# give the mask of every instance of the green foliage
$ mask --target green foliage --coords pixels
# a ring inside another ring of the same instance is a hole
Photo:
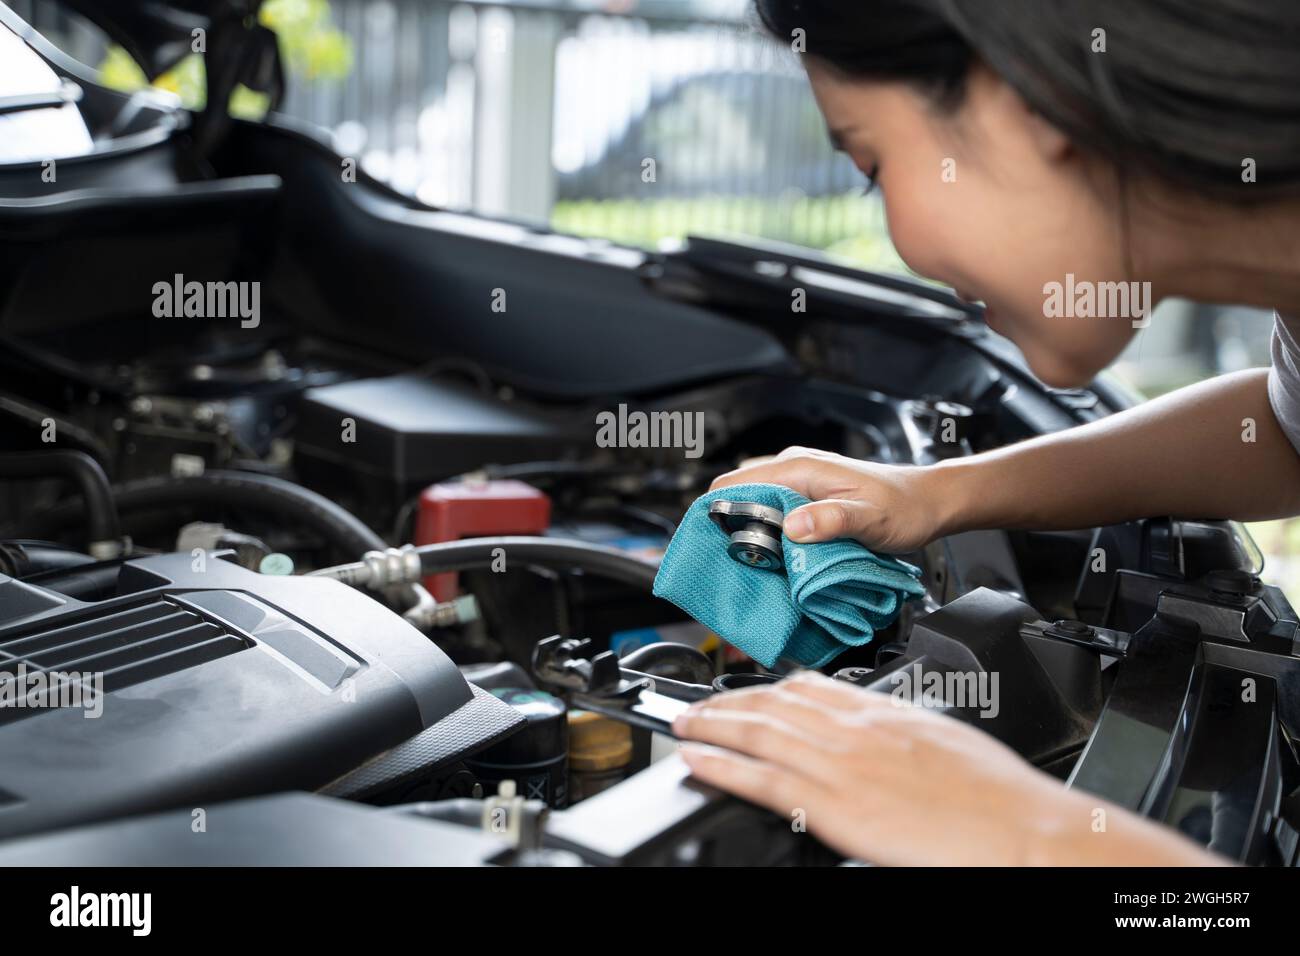
[[[267,0],[259,13],[259,22],[276,32],[286,69],[292,77],[308,81],[337,80],[347,77],[354,63],[350,39],[334,27],[329,0]],[[177,94],[187,109],[202,109],[206,100],[206,79],[202,55],[192,54],[154,81],[154,86]],[[128,91],[144,88],[147,83],[144,73],[123,49],[115,46],[110,48],[100,68],[101,83],[111,88]],[[267,96],[241,86],[232,95],[229,107],[231,114],[243,118],[261,118],[268,109]]]
[[[260,19],[263,24],[276,32],[280,42],[282,55],[291,74],[309,81],[342,79],[348,75],[353,65],[353,53],[349,38],[334,28],[329,0],[267,0],[261,11]]]
[[[653,249],[665,239],[679,239],[689,234],[760,237],[819,250],[856,266],[879,271],[908,273],[889,240],[880,205],[855,194],[824,197],[714,197],[694,199],[620,200],[571,200],[556,203],[550,224],[559,231]]]

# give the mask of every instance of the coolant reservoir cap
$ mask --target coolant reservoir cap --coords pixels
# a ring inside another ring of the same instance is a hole
[[[571,769],[578,772],[600,772],[618,769],[626,766],[631,762],[633,749],[631,729],[629,725],[589,711],[574,710],[569,713],[568,719],[570,739],[569,764]]]
[[[768,570],[780,570],[783,565],[782,531],[784,515],[781,509],[752,502],[720,500],[712,501],[709,507],[709,518],[729,540],[727,551],[734,560],[748,566]]]
[[[260,573],[270,575],[291,575],[294,570],[294,561],[286,554],[276,552],[268,554],[261,559],[259,566]]]
[[[499,743],[474,756],[473,760],[505,764],[540,762],[563,757],[567,750],[568,738],[566,718],[567,708],[565,703],[557,697],[537,689],[501,687],[492,689],[491,693],[523,715],[527,722],[525,726]]]

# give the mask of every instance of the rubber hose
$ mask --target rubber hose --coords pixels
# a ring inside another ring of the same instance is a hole
[[[58,571],[95,563],[94,557],[67,548],[42,542],[21,540],[0,541],[0,572],[16,578],[22,578],[52,571]]]
[[[308,526],[328,539],[331,545],[347,556],[388,547],[382,538],[348,511],[326,498],[297,484],[275,477],[241,472],[213,471],[201,475],[178,477],[154,477],[132,481],[112,488],[112,498],[121,514],[182,506],[209,505],[243,508],[278,516],[288,525],[299,523]],[[76,503],[67,503],[49,511],[34,522],[39,526],[37,537],[44,537],[82,521],[84,510]]]
[[[61,477],[75,483],[83,496],[81,504],[89,530],[88,541],[92,544],[104,542],[119,542],[122,538],[118,511],[111,486],[103,469],[93,458],[83,452],[63,450],[46,450],[45,451],[0,453],[0,478],[40,478]]]
[[[420,556],[422,570],[426,575],[490,566],[501,557],[510,562],[559,570],[580,570],[616,580],[646,591],[651,591],[658,568],[656,564],[612,548],[570,539],[520,536],[476,538],[418,546],[415,551]]]
[[[707,656],[700,650],[689,645],[673,642],[657,642],[641,647],[619,661],[621,667],[655,676],[665,677],[691,684],[710,685],[716,676],[714,667]]]

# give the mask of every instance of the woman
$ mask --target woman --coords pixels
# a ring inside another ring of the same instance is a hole
[[[1277,309],[1272,368],[1222,376],[1087,426],[932,467],[886,466],[800,448],[718,478],[713,487],[749,482],[786,484],[814,501],[786,518],[785,533],[797,543],[851,537],[884,552],[907,552],[947,534],[979,528],[1072,529],[1166,514],[1258,520],[1300,514],[1300,6],[1292,0],[1051,0],[757,0],[770,33],[798,50],[833,139],[881,189],[894,244],[910,267],[988,305],[988,324],[1017,343],[1035,374],[1050,386],[1083,386],[1119,354],[1148,316],[1136,307],[1103,318],[1067,317],[1048,299],[1052,284],[1148,283],[1151,303],[1172,296]],[[809,829],[847,855],[882,863],[1198,864],[1216,859],[1169,830],[1058,783],[979,730],[809,673],[766,689],[729,694],[691,709],[676,724],[694,775],[784,814],[803,810]]]

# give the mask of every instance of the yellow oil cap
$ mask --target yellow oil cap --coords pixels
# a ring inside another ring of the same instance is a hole
[[[632,758],[631,726],[595,713],[581,710],[570,710],[568,714],[569,744],[569,765],[572,772],[600,772],[616,770],[629,764]]]

